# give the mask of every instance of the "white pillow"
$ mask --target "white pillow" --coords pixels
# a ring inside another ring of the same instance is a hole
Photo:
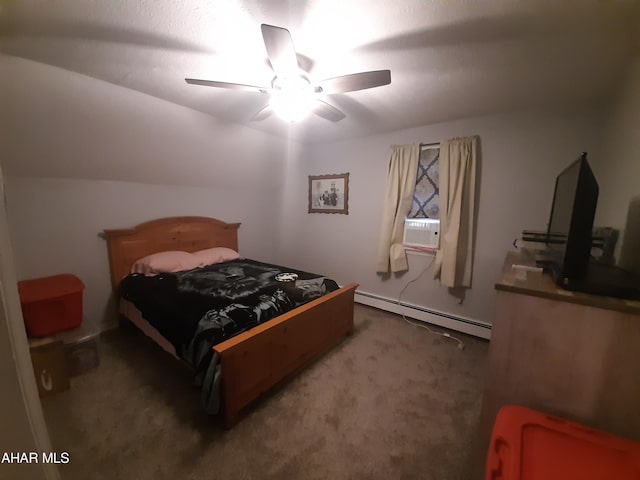
[[[203,266],[204,264],[201,259],[193,254],[183,251],[166,251],[149,255],[138,260],[132,265],[131,273],[142,273],[148,275],[152,275],[165,272],[175,272],[189,270]]]
[[[238,252],[230,248],[224,247],[215,247],[207,249],[201,250],[193,253],[193,255],[200,259],[203,265],[210,265],[235,260],[241,258]]]

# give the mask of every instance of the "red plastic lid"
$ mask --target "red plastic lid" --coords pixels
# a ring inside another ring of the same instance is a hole
[[[83,291],[84,285],[80,279],[74,275],[70,274],[62,274],[58,275],[17,282],[20,298],[22,303],[30,303],[63,296]]]
[[[518,406],[508,406],[501,409],[496,419],[487,462],[486,478],[494,480],[613,480],[640,480],[640,443],[620,438],[613,435],[556,417]]]

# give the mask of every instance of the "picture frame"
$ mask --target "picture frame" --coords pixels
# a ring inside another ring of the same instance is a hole
[[[335,174],[308,176],[308,213],[323,213],[348,214],[349,182],[349,173]]]

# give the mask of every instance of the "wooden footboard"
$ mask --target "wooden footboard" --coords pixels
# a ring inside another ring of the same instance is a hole
[[[220,356],[222,368],[222,391],[225,425],[229,428],[235,424],[242,409],[280,382],[338,343],[344,336],[353,332],[354,294],[357,284],[350,284],[230,339],[214,347]]]

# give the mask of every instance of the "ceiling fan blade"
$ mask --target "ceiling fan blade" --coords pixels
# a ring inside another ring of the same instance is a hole
[[[323,101],[317,100],[314,106],[313,112],[319,116],[333,122],[337,122],[345,118],[346,116],[343,112]]]
[[[292,75],[297,75],[299,69],[296,52],[294,48],[290,33],[287,29],[266,24],[262,24],[261,27],[263,38],[268,57],[276,76],[285,78]]]
[[[273,114],[274,113],[273,109],[270,104],[267,104],[267,105],[256,113],[251,119],[251,121],[261,121],[267,118]]]
[[[367,89],[390,84],[391,80],[390,70],[380,70],[378,71],[370,71],[336,77],[324,80],[319,83],[320,91],[327,94],[340,93],[348,92]]]
[[[223,82],[197,79],[185,78],[185,80],[188,84],[222,88],[237,90],[257,92],[260,93],[268,93],[269,89],[262,87],[240,84]]]

